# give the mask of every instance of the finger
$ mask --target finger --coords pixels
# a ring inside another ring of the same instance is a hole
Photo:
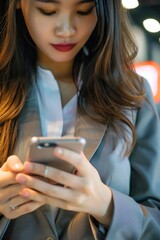
[[[19,195],[19,193],[24,187],[22,185],[18,184],[13,184],[15,185],[12,185],[3,189],[1,189],[0,194],[0,204],[7,203],[5,202],[9,200],[7,199],[11,199],[18,195]]]
[[[4,163],[1,169],[4,171],[9,171],[18,172],[22,172],[24,169],[23,165],[19,158],[15,155],[11,155],[13,156],[8,157],[7,161]]]
[[[43,192],[45,194],[49,194],[49,193],[51,189],[51,188],[55,186],[55,190],[59,191],[61,189],[57,186],[59,185],[52,185],[46,182],[36,178],[35,177],[23,174],[18,174],[16,178],[18,182],[19,181],[21,183],[23,182],[27,188],[30,188],[40,192]],[[20,193],[21,195],[21,192]]]
[[[30,162],[26,162],[25,164],[25,168],[27,172],[27,173],[35,175],[39,175],[45,178],[52,180],[52,182],[57,183],[62,185],[67,186],[71,188],[81,189],[82,187],[82,181],[81,177],[75,175],[70,173],[68,173],[64,171],[54,168],[41,164],[34,164]],[[17,176],[16,181],[17,179],[20,184],[21,183],[23,182],[19,182],[20,179]]]
[[[75,207],[75,202],[73,203],[67,201],[59,198],[47,196],[40,192],[37,192],[33,190],[29,189],[23,189],[25,190],[21,193],[23,197],[24,197],[28,199],[33,199],[33,201],[37,202],[41,202],[42,204],[46,204],[46,203],[58,208],[66,209],[67,210],[77,211],[79,210],[80,212],[80,208]],[[58,189],[57,193],[59,191]]]
[[[79,154],[73,151],[66,149],[58,147],[56,147],[53,152],[54,156],[57,156],[55,157],[62,159],[60,160],[64,160],[74,166],[79,173],[79,175],[84,176],[86,175],[88,171],[87,172],[88,166],[88,159],[86,162],[86,159],[83,154]]]
[[[68,188],[58,185],[52,185],[39,179],[37,179],[31,176],[23,174],[22,175],[21,173],[17,175],[17,181],[22,182],[24,183],[27,188],[31,188],[33,191],[33,189],[44,194],[45,195],[54,197],[63,199],[69,201],[70,201],[76,196],[80,194],[83,195],[80,192],[74,189]],[[20,194],[24,193],[23,189],[20,193]],[[40,199],[37,200],[40,201]],[[24,196],[25,198],[25,195]]]
[[[87,202],[87,196],[85,191],[79,191],[76,189],[66,188],[59,185],[53,185],[32,177],[33,176],[28,176],[23,174],[19,174],[18,173],[17,178],[25,177],[25,184],[27,189],[23,189],[20,193],[21,195],[29,200],[31,200],[41,202],[44,204],[52,204],[58,207],[63,207],[61,208],[73,210],[78,207],[79,210],[84,210]],[[63,202],[64,204],[63,205],[59,205],[59,201]],[[56,203],[55,203],[55,199],[57,199]],[[37,197],[34,196],[36,196],[37,193]],[[84,184],[83,187],[84,189]],[[35,193],[36,190],[36,194]]]
[[[18,195],[15,197],[11,198],[6,201],[5,202],[5,203],[0,205],[0,212],[5,214],[6,212],[14,210],[23,204],[27,202],[28,202],[28,200],[24,198],[19,195]]]
[[[13,206],[14,210],[15,209],[28,202],[29,202],[29,200],[25,198],[20,195],[18,195],[8,200],[7,205],[8,206],[9,205]],[[12,208],[9,209],[12,210]]]
[[[15,208],[16,209],[10,209],[12,208],[8,205],[5,213],[3,213],[4,216],[9,219],[14,219],[28,213],[32,212],[43,205],[42,203],[38,202],[30,201],[28,201],[23,204]]]
[[[60,204],[57,201],[59,200],[65,202],[67,202],[75,206],[81,206],[85,203],[86,199],[86,197],[83,193],[82,195],[81,193],[71,189],[56,185],[51,186],[46,186],[45,191],[44,189],[43,193],[35,191],[32,189],[24,189],[20,192],[21,196],[29,200],[41,202],[45,204],[50,204],[55,205],[56,202],[56,204],[57,207],[60,207],[60,205],[57,206],[57,204]]]
[[[0,189],[8,186],[12,184],[13,184],[17,183],[15,179],[15,175],[16,177],[15,173],[10,172],[8,171],[9,172],[1,171],[0,172]]]

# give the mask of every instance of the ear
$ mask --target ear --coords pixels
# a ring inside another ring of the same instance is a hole
[[[16,7],[16,9],[20,9],[21,7],[21,0],[17,0]]]

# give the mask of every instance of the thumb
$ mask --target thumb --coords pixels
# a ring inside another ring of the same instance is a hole
[[[16,155],[11,155],[13,156],[8,157],[7,161],[4,163],[1,169],[4,171],[20,172],[22,172],[24,169],[24,167],[21,161]]]

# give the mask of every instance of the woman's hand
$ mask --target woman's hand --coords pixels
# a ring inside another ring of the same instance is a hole
[[[9,219],[13,219],[32,211],[36,208],[40,206],[40,203],[31,202],[27,199],[24,198],[19,195],[19,192],[25,187],[21,184],[18,184],[15,179],[17,174],[24,171],[24,169],[23,165],[20,160],[17,156],[10,156],[0,169],[0,214],[4,215],[5,217]]]
[[[21,191],[21,196],[31,201],[39,202],[43,204],[50,204],[54,206],[68,210],[87,213],[91,215],[104,225],[108,226],[111,220],[113,207],[111,190],[105,185],[102,182],[97,171],[90,163],[83,154],[78,154],[72,151],[65,149],[60,148],[56,148],[53,155],[73,165],[76,169],[75,174],[68,173],[51,167],[36,163],[26,162],[24,165],[26,174],[21,173],[16,176],[16,180],[18,183],[25,184],[26,188]],[[33,174],[48,178],[50,181],[57,182],[57,184],[51,184],[28,174]]]

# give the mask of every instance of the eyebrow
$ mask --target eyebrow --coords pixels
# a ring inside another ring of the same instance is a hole
[[[34,0],[37,2],[52,3],[58,3],[58,1],[56,0]]]
[[[59,3],[59,1],[57,0],[34,0],[38,2],[49,3]],[[94,0],[80,0],[78,3],[78,4],[83,3],[94,2]]]

